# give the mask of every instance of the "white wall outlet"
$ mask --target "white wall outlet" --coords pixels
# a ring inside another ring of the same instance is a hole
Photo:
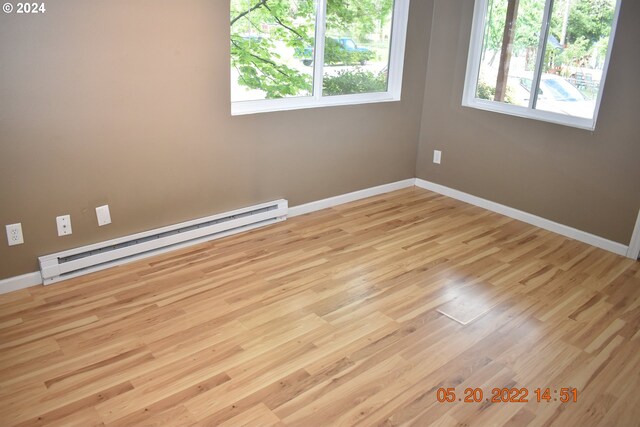
[[[72,234],[71,219],[70,215],[63,215],[65,216],[60,216],[56,217],[58,236],[63,236]]]
[[[433,163],[437,164],[441,164],[442,158],[442,152],[439,150],[434,150],[433,159]]]
[[[103,226],[111,223],[111,218],[110,214],[109,207],[108,205],[104,205],[96,208],[96,212],[98,223],[99,226]]]
[[[6,229],[8,244],[10,246],[18,245],[24,243],[23,235],[22,230],[21,223],[14,224],[6,225]]]

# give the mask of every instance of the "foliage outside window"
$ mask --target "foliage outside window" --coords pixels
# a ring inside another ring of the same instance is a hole
[[[608,59],[613,40],[620,0],[477,0],[475,11],[463,105],[589,129],[594,129],[605,79]]]
[[[230,0],[231,80],[232,114],[242,114],[322,106],[399,100],[400,94],[409,0],[352,0],[348,1],[330,0]]]

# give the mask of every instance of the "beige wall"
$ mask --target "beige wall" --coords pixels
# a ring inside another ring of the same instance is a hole
[[[60,0],[48,3],[46,15],[24,16],[0,14],[0,225],[22,222],[26,244],[8,248],[3,231],[0,246],[0,279],[38,270],[36,256],[279,198],[286,198],[294,205],[415,176],[415,162],[424,88],[430,15],[427,4],[414,0],[411,10],[402,102],[230,117],[228,25],[228,0]],[[60,238],[56,234],[55,216],[71,213],[74,235]],[[114,224],[98,229],[94,207],[109,203]]]
[[[22,221],[26,244],[12,248],[0,243],[0,279],[37,270],[36,256],[282,197],[293,205],[415,176],[418,143],[417,176],[526,211],[627,244],[640,203],[640,137],[638,133],[640,45],[640,3],[625,0],[597,131],[591,132],[460,107],[474,0],[416,0],[412,2],[402,102],[233,117],[229,115],[228,0],[207,0],[62,0],[49,4],[46,15],[22,16],[0,14],[0,225]],[[74,235],[62,238],[56,236],[55,215],[72,214]],[[101,229],[96,225],[94,207],[109,203],[114,223]],[[435,166],[430,161],[435,147],[444,151],[443,165]]]
[[[640,1],[624,0],[606,86],[596,130],[592,132],[462,107],[461,103],[473,9],[473,0],[430,0],[434,6],[417,170],[418,177],[535,214],[628,245],[640,204],[640,46]],[[443,149],[443,165],[432,164],[433,149]]]

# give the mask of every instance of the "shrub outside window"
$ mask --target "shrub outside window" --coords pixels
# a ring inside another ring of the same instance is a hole
[[[463,102],[466,106],[592,130],[595,126],[620,7],[620,0],[476,0]]]
[[[351,0],[347,2],[330,0],[231,0],[230,14],[231,68],[231,98],[233,115],[338,105],[391,101],[400,100],[409,0]]]

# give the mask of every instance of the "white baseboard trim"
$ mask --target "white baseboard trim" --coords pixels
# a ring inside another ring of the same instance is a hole
[[[293,217],[340,205],[346,203],[398,190],[415,186],[415,178],[405,180],[378,186],[345,194],[332,197],[289,208],[289,217]]]
[[[289,217],[293,217],[340,205],[346,203],[414,186],[425,189],[513,218],[556,233],[629,258],[636,259],[640,256],[640,212],[635,228],[631,243],[627,246],[532,214],[475,196],[444,186],[417,178],[396,182],[333,197],[289,208]],[[0,294],[6,293],[42,284],[42,277],[39,271],[23,275],[0,280]]]
[[[634,230],[627,253],[627,257],[636,260],[640,257],[640,211],[639,211],[637,219]]]
[[[288,217],[292,217],[297,216],[357,200],[394,191],[405,188],[413,187],[415,184],[415,178],[409,179],[379,186],[341,195],[289,208]],[[6,279],[0,280],[0,294],[6,293],[42,284],[43,280],[40,272],[35,272],[20,276],[12,277]]]
[[[6,279],[0,280],[0,294],[3,294],[38,285],[40,285],[43,283],[42,278],[40,272],[34,272],[19,276],[11,277]]]
[[[498,213],[564,236],[572,239],[577,240],[622,256],[626,256],[629,248],[623,244],[606,239],[541,217],[510,207],[475,196],[438,184],[417,178],[415,186],[425,189]]]

